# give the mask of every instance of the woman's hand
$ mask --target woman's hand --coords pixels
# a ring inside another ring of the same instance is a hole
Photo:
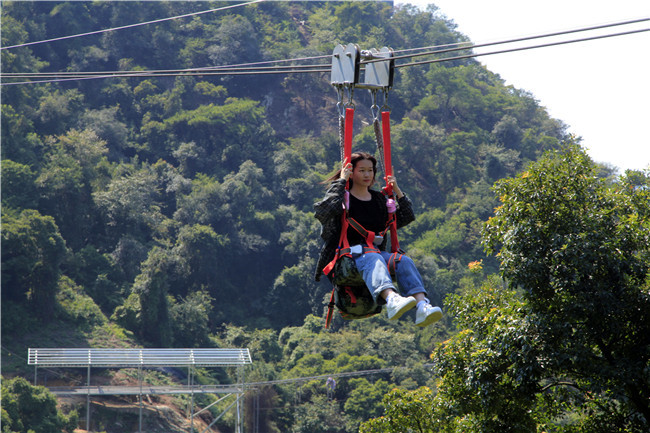
[[[397,197],[397,198],[401,198],[404,195],[397,183],[395,176],[391,175],[386,177],[387,183],[391,186]]]
[[[347,181],[351,175],[353,171],[353,164],[350,162],[344,162],[341,171],[340,178],[344,179]]]

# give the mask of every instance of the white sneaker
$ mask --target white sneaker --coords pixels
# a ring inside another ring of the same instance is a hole
[[[388,298],[386,306],[389,320],[396,320],[400,318],[403,314],[414,307],[417,303],[416,299],[411,296],[407,297],[403,297],[398,294],[396,294]]]
[[[416,317],[415,324],[420,327],[424,327],[436,322],[442,318],[442,311],[438,306],[434,307],[427,303],[422,305],[417,309],[416,313]]]

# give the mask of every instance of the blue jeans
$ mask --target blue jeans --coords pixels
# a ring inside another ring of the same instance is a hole
[[[410,296],[419,293],[426,293],[421,276],[412,259],[404,255],[396,265],[395,274],[396,280],[400,290],[396,290],[391,277],[387,265],[391,253],[382,251],[378,253],[352,254],[356,266],[372,295],[376,303],[380,305],[385,303],[384,299],[380,296],[381,292],[389,288],[401,293],[404,296]]]

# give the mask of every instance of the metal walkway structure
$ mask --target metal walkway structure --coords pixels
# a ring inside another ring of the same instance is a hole
[[[242,420],[243,398],[245,390],[244,367],[252,362],[249,349],[111,349],[89,348],[29,348],[28,365],[35,365],[34,385],[37,385],[38,367],[87,368],[87,385],[79,387],[57,387],[49,389],[54,393],[60,395],[87,395],[86,430],[90,433],[90,396],[123,395],[139,395],[139,432],[142,433],[142,411],[143,407],[142,396],[146,394],[191,394],[191,400],[189,409],[191,428],[190,432],[194,432],[194,416],[206,410],[211,406],[231,395],[235,395],[237,399],[202,432],[206,432],[232,407],[236,404],[236,433],[242,433]],[[138,368],[138,386],[90,386],[91,367],[100,368]],[[142,368],[157,368],[171,367],[188,368],[188,386],[155,386],[143,385]],[[233,367],[237,369],[237,385],[194,385],[194,370],[198,367],[215,368]],[[194,393],[228,394],[194,414]]]

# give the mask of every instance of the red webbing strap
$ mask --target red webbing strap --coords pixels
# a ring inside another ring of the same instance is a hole
[[[374,243],[375,233],[371,231],[367,231],[362,225],[352,218],[348,216],[348,221],[349,225],[357,231],[364,239],[368,247],[372,247]]]
[[[393,252],[395,253],[392,253],[388,261],[387,266],[391,275],[395,275],[396,269],[396,265],[401,259],[403,255],[403,254],[397,252]]]
[[[344,198],[344,211],[342,216],[341,229],[341,233],[339,241],[339,247],[333,260],[323,269],[323,273],[327,276],[331,272],[339,258],[344,255],[350,255],[349,250],[349,244],[347,238],[348,221],[347,216],[348,211]],[[351,162],[353,131],[354,109],[353,107],[347,107],[345,111],[343,153],[343,163]],[[349,187],[349,183],[346,183],[345,191],[348,191]]]
[[[399,243],[397,235],[396,217],[392,213],[392,217],[390,219],[390,223],[391,245],[391,252],[395,253],[399,251],[400,249]]]
[[[349,107],[345,109],[344,142],[344,161],[350,162],[352,150],[353,129],[354,109],[353,107]]]
[[[353,130],[354,110],[352,106],[345,109],[345,119],[344,146],[343,163],[347,163],[351,162]],[[339,246],[349,248],[349,244],[347,240],[347,234],[348,220],[347,222],[348,212],[349,200],[346,196],[348,194],[349,186],[349,180],[345,185],[344,201],[343,205],[344,211],[342,218],[342,228]]]
[[[391,145],[390,122],[390,111],[381,111],[382,121],[383,144],[386,178],[393,175],[393,170],[391,158]],[[396,218],[392,215],[389,222],[391,237],[391,252],[396,252],[400,249],[397,235]],[[388,183],[384,189],[387,196],[390,197],[393,195],[392,187]]]
[[[396,220],[395,213],[389,214],[389,219],[385,230],[378,234],[383,237],[390,229],[391,235],[391,252],[395,252],[399,251],[399,243],[397,237]],[[371,231],[367,231],[362,225],[352,218],[348,217],[349,226],[355,229],[365,240],[368,246],[373,250],[374,240],[376,234]]]
[[[346,255],[350,256],[349,244],[347,238],[347,232],[348,226],[347,215],[348,211],[344,198],[342,219],[341,224],[341,233],[337,250],[334,258],[323,270],[323,274],[328,275],[332,271],[338,259],[342,256]],[[344,125],[343,150],[343,163],[350,162],[351,160],[353,132],[354,108],[348,106],[345,110]],[[345,191],[347,192],[349,188],[349,183],[346,183]]]
[[[345,289],[346,292],[350,298],[351,303],[353,306],[356,305],[357,301],[357,299],[353,292],[351,288],[346,286]]]
[[[391,159],[391,149],[390,126],[390,111],[381,111],[382,121],[383,146],[384,156],[384,161],[386,173],[385,172],[386,178],[393,175],[392,169],[393,170]],[[392,196],[392,188],[387,182],[386,186],[384,190],[388,196]]]
[[[351,256],[349,244],[347,240],[347,229],[348,225],[347,220],[347,210],[344,210],[342,217],[342,230],[339,242],[339,246],[337,249],[334,259],[323,269],[323,272],[326,276],[330,274],[339,258],[345,255]],[[335,304],[334,299],[336,287],[334,284],[327,312],[326,319],[325,328],[328,328],[331,321]]]
[[[326,275],[330,274],[339,258],[346,255],[351,257],[349,243],[347,239],[347,230],[348,228],[347,213],[345,210],[342,216],[341,229],[341,233],[337,250],[335,255],[332,261],[323,269],[323,273]]]
[[[328,305],[328,310],[326,315],[326,319],[325,328],[328,328],[331,322],[333,314],[333,310],[335,305],[335,301],[334,299],[336,287],[335,285],[332,291],[330,301]]]

